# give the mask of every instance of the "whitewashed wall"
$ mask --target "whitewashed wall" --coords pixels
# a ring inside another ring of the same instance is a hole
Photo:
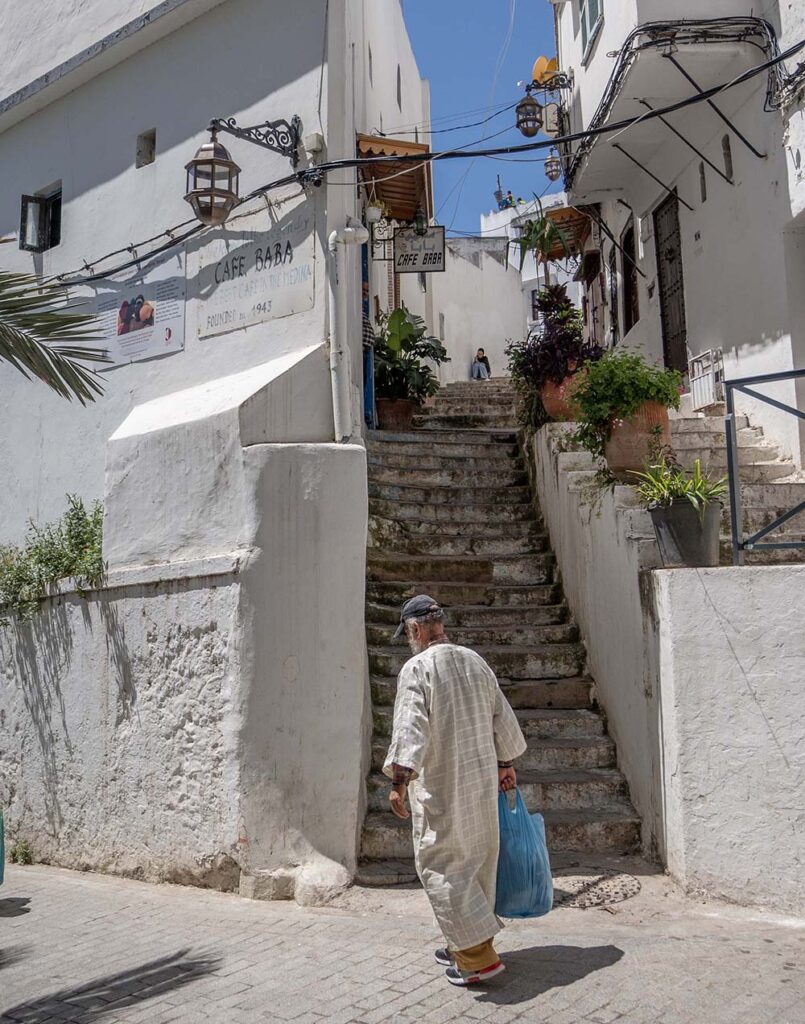
[[[802,744],[805,722],[802,682],[805,677],[805,644],[801,627],[805,606],[805,565],[662,571],[651,573],[652,608],[658,635],[666,858],[670,872],[685,884],[737,902],[767,906],[789,915],[805,912],[805,878],[801,869],[805,853],[803,818],[805,802],[805,751]]]
[[[533,445],[533,476],[568,601],[587,645],[589,668],[617,748],[618,764],[628,780],[632,801],[642,818],[644,850],[662,861],[681,884],[744,904],[764,906],[789,914],[804,910],[802,807],[805,803],[802,681],[805,668],[805,641],[799,624],[805,612],[805,567],[798,565],[661,570],[648,514],[634,507],[634,489],[619,487],[602,495],[595,487],[588,455],[562,451],[563,426],[551,425],[540,430]]]
[[[17,233],[20,196],[62,179],[64,200],[62,244],[40,256],[19,251],[13,243],[2,247],[3,267],[51,273],[68,270],[193,216],[184,199],[184,165],[207,136],[204,130],[211,115],[234,115],[244,124],[298,113],[309,130],[318,126],[325,4],[320,0],[303,0],[291,10],[248,0],[230,0],[0,134],[0,168],[4,184],[0,197],[0,233]],[[275,355],[322,341],[326,332],[324,251],[321,240],[327,230],[326,196],[322,189],[310,201],[316,206],[315,307],[309,312],[207,339],[197,337],[200,305],[195,290],[195,263],[189,260],[184,352],[104,372],[106,395],[87,410],[58,398],[37,382],[28,382],[6,365],[0,366],[0,385],[6,398],[0,411],[0,461],[7,484],[0,499],[0,541],[18,540],[28,518],[47,519],[60,515],[68,490],[92,499],[102,494],[106,440],[136,403],[265,361]],[[243,166],[241,186],[243,193],[289,171],[288,160],[234,139],[228,144]],[[156,127],[158,156],[153,164],[136,170],[134,158],[137,133]],[[215,40],[216,61],[201,59]],[[262,67],[260,76],[243,71]]]
[[[679,206],[688,346],[693,356],[714,347],[723,347],[726,375],[731,378],[784,371],[805,366],[805,350],[799,282],[802,276],[801,171],[797,168],[801,113],[792,114],[788,126],[778,112],[763,112],[764,78],[752,90],[729,94],[718,101],[741,130],[768,156],[760,160],[730,131],[735,184],[731,186],[706,167],[707,198],[700,198],[699,157],[671,135],[651,153],[638,149],[649,170],[679,194],[692,210]],[[640,320],[623,340],[623,345],[640,350],[651,360],[663,361],[662,335],[652,215],[667,193],[647,174],[624,161],[604,190],[590,195],[587,201],[602,201],[602,214],[617,239],[629,216],[616,197],[630,204],[639,220],[639,263],[646,276],[639,280]],[[604,54],[620,48],[633,27],[656,18],[702,17],[700,5],[679,3],[672,6],[640,0],[635,4],[606,4],[603,28],[586,67],[581,67],[580,39],[574,3],[557,8],[561,67],[574,69],[577,83],[571,100],[576,130],[588,125],[613,66]],[[771,407],[739,396],[737,405],[800,465],[805,451],[805,431],[795,418]],[[705,104],[675,115],[674,125],[715,164],[723,168],[721,141],[728,129]],[[725,0],[708,6],[707,17],[735,15],[765,16],[779,31],[782,13],[777,2],[755,5]],[[769,388],[767,394],[792,405],[805,400],[805,387],[786,382]],[[785,12],[781,47],[801,37],[802,13]],[[573,197],[584,202],[584,168],[573,183]],[[606,239],[602,246],[605,266],[611,245]],[[669,101],[680,98],[673,89],[664,98]],[[628,76],[622,89],[631,89]]]
[[[479,346],[484,348],[495,377],[507,375],[506,345],[509,341],[522,338],[524,331],[520,274],[506,260],[505,241],[497,239],[467,238],[449,240],[446,245],[446,269],[444,273],[430,275],[437,335],[443,330],[443,341],[451,361],[439,366],[439,377],[442,383],[470,378],[472,360]]]

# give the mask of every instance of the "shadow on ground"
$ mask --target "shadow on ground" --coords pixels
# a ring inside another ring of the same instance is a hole
[[[189,950],[181,950],[173,955],[147,962],[127,971],[101,977],[78,987],[58,991],[34,1000],[3,1009],[0,1013],[1,1024],[41,1024],[52,1019],[74,1019],[73,1015],[80,1014],[81,1021],[90,1024],[108,1015],[113,1015],[126,1006],[141,1004],[145,1001],[183,987],[213,972],[219,965],[219,959],[193,958],[188,957]]]
[[[0,971],[4,968],[10,967],[24,959],[29,952],[27,947],[18,946],[9,948],[0,948]]]
[[[477,1001],[503,1005],[513,1005],[532,1000],[554,988],[569,986],[595,972],[613,966],[624,957],[624,951],[613,945],[587,947],[554,945],[528,948],[502,954],[507,970],[498,982],[491,982],[489,989],[480,994]]]
[[[23,915],[29,913],[31,909],[28,905],[31,899],[27,897],[14,897],[10,898],[0,899],[0,918],[9,918],[18,917]]]

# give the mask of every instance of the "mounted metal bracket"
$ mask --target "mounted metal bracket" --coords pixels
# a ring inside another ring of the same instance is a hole
[[[213,133],[224,132],[287,157],[295,168],[299,161],[298,148],[301,136],[302,121],[298,115],[294,115],[290,121],[283,119],[268,121],[255,126],[243,127],[238,126],[235,118],[215,119],[210,120],[209,131]]]

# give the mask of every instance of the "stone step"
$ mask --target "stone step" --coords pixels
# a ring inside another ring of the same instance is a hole
[[[542,626],[567,622],[568,610],[565,603],[557,603],[547,605],[518,608],[492,607],[481,605],[454,606],[446,609],[447,627],[451,630],[456,627],[472,628],[477,627],[488,627],[497,628],[510,626],[517,627]],[[391,605],[369,600],[366,606],[366,619],[368,623],[396,628],[399,619],[400,605]]]
[[[751,534],[771,524],[788,510],[785,506],[776,507],[768,506],[747,506],[742,504],[742,522],[744,533]],[[773,536],[788,540],[790,536],[798,537],[805,534],[805,511],[786,521],[782,526],[776,528]],[[722,516],[722,525],[728,534],[730,530],[730,515],[729,508],[725,507]],[[767,539],[773,539],[770,534]]]
[[[715,447],[726,447],[726,437],[724,423],[716,430],[706,430],[675,429],[675,421],[671,422],[672,447],[679,453],[695,448],[705,449]],[[746,427],[738,431],[738,445],[741,450],[764,446],[764,436],[762,431],[757,428]]]
[[[612,786],[599,785],[594,789],[569,781],[562,782],[561,789],[555,788],[551,793],[531,797],[531,801],[542,807],[575,806],[591,806],[609,794],[629,798],[623,775],[615,770],[615,749],[613,741],[607,736],[537,740],[530,742],[526,751],[517,762],[518,780],[524,790],[530,773],[540,773],[544,777],[560,771],[565,772],[595,770],[608,770],[612,772]],[[378,734],[372,747],[372,768],[379,785],[386,778],[380,774],[387,758],[389,739]],[[378,802],[372,805],[370,791],[370,809],[385,809],[388,790]]]
[[[517,432],[515,428],[492,428],[488,427],[474,428],[466,430],[445,429],[441,430],[414,430],[406,432],[367,431],[367,443],[373,451],[375,445],[400,444],[408,445],[415,444],[419,445],[427,444],[431,451],[438,445],[447,445],[452,447],[466,445],[483,445],[487,451],[495,446],[510,447],[517,444]]]
[[[560,588],[554,583],[535,586],[514,586],[475,582],[436,581],[432,580],[421,582],[367,580],[367,599],[400,608],[404,601],[420,593],[428,594],[447,609],[457,605],[489,606],[508,608],[523,608],[556,604],[560,599]]]
[[[741,480],[758,484],[775,481],[792,475],[795,471],[794,463],[779,460],[757,461],[745,460],[741,456],[740,467]],[[713,452],[678,453],[680,464],[692,470],[696,458],[700,459],[702,470],[712,477],[727,477],[727,465],[726,450]]]
[[[370,464],[368,477],[370,484],[387,484],[414,488],[455,487],[465,489],[481,490],[481,493],[498,492],[501,488],[527,487],[528,479],[525,469],[510,464],[510,459],[496,469],[488,465],[482,470],[457,466],[452,468],[439,467],[433,468],[408,466],[402,467]]]
[[[443,430],[454,429],[460,431],[470,429],[486,429],[490,427],[507,428],[511,430],[516,429],[516,417],[510,412],[494,412],[455,414],[440,414],[424,412],[414,415],[412,425],[416,428],[426,430]]]
[[[370,549],[368,553],[367,578],[373,581],[386,581],[429,580],[455,583],[464,582],[481,582],[505,584],[543,584],[552,582],[553,578],[555,559],[552,553],[544,553],[487,559],[475,557],[416,555],[395,554]]]
[[[546,810],[544,814],[548,846],[551,852],[569,851],[628,854],[637,851],[640,841],[640,822],[629,802],[622,801],[595,808],[564,810]],[[411,822],[396,818],[391,812],[376,812],[367,816],[363,834],[363,856],[368,860],[410,860],[412,856]],[[531,806],[532,813],[539,809]]]
[[[458,460],[459,464],[484,466],[505,464],[506,460],[517,459],[519,466],[521,456],[520,449],[515,441],[467,441],[461,442],[443,441],[429,442],[429,432],[421,431],[411,440],[390,440],[382,442],[370,441],[367,445],[369,460],[380,459],[391,464],[391,460],[400,460],[396,464],[418,464],[423,460],[429,461],[438,460],[439,464],[450,465],[453,460]]]
[[[402,445],[374,446],[369,448],[367,460],[370,474],[374,475],[378,469],[395,469],[405,471],[430,471],[435,470],[462,471],[492,475],[498,469],[525,472],[525,464],[517,448],[495,447],[492,453],[483,451],[483,446],[477,446],[481,451],[480,455],[473,454],[467,455],[461,453],[462,446],[454,446],[445,454],[432,453],[430,446],[417,443],[406,446]]]
[[[520,541],[530,539],[539,541],[546,535],[543,523],[537,518],[500,523],[494,520],[469,522],[457,521],[441,521],[437,523],[426,520],[408,520],[400,521],[393,518],[370,516],[370,530],[376,528],[378,536],[382,535],[388,524],[391,535],[395,535],[399,529],[406,537],[443,538],[457,538]]]
[[[502,406],[509,408],[513,407],[517,400],[517,396],[513,389],[488,389],[483,390],[449,391],[442,389],[424,404],[425,409],[438,408],[452,408],[456,406],[466,406],[474,409],[495,408]]]
[[[502,503],[476,502],[472,504],[457,504],[440,501],[421,501],[374,497],[370,495],[369,504],[369,513],[376,516],[420,523],[424,522],[440,525],[445,522],[462,523],[503,524],[532,521],[536,516],[534,506],[524,501]]]
[[[518,709],[546,710],[550,709],[571,710],[590,710],[591,704],[592,680],[585,676],[559,678],[510,680],[503,678],[498,679],[502,691],[513,708]],[[397,688],[397,676],[372,675],[370,681],[373,702],[377,706],[393,705]]]
[[[417,555],[439,555],[465,557],[474,556],[480,558],[521,557],[547,551],[548,542],[546,534],[513,538],[459,537],[451,536],[440,538],[438,532],[434,531],[429,535],[411,535],[402,530],[385,530],[376,537],[370,526],[369,539],[369,548],[381,548],[386,551]]]
[[[565,643],[561,644],[544,644],[536,647],[505,645],[494,645],[478,647],[477,651],[499,678],[511,680],[551,679],[565,677],[576,677],[583,673],[586,660],[586,653],[582,643]],[[397,676],[410,656],[408,651],[385,646],[369,646],[368,651],[370,672],[374,675]]]
[[[517,646],[570,643],[578,640],[579,632],[576,623],[547,624],[538,626],[517,624],[473,626],[459,626],[452,623],[447,624],[450,640],[454,643],[469,647],[511,644]],[[389,645],[393,649],[399,646],[408,650],[407,640],[403,637],[395,642],[390,641],[395,627],[391,624],[380,624],[366,623],[367,642],[372,645]]]
[[[369,499],[375,499],[408,503],[447,504],[452,507],[458,505],[531,505],[530,488],[524,485],[498,488],[494,486],[482,487],[460,486],[411,486],[404,484],[375,483],[370,477],[368,484]]]
[[[493,397],[484,401],[483,396],[476,398],[469,396],[465,398],[454,397],[449,399],[438,399],[431,405],[426,405],[419,411],[418,415],[425,416],[479,416],[484,419],[491,415],[501,415],[506,416],[508,422],[516,423],[517,417],[517,408],[516,401],[509,396]]]
[[[725,422],[723,418],[719,417],[695,416],[691,417],[671,417],[670,422],[671,435],[686,433],[717,433],[721,436],[725,437]],[[736,426],[738,430],[743,430],[749,427],[748,418],[744,415],[736,416]]]
[[[541,709],[515,709],[518,719],[525,736],[530,740],[572,740],[605,738],[603,718],[597,712],[586,709]],[[381,744],[384,740],[387,748],[392,731],[393,719],[393,705],[382,705],[375,708],[373,714],[375,743]]]

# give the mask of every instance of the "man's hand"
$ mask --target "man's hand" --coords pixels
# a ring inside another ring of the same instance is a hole
[[[404,782],[399,784],[393,785],[389,795],[389,799],[392,812],[399,818],[404,820],[409,818],[410,814],[407,808],[406,803],[407,786]]]
[[[498,768],[499,782],[499,788],[501,792],[507,792],[515,788],[517,784],[516,770],[512,767]]]

